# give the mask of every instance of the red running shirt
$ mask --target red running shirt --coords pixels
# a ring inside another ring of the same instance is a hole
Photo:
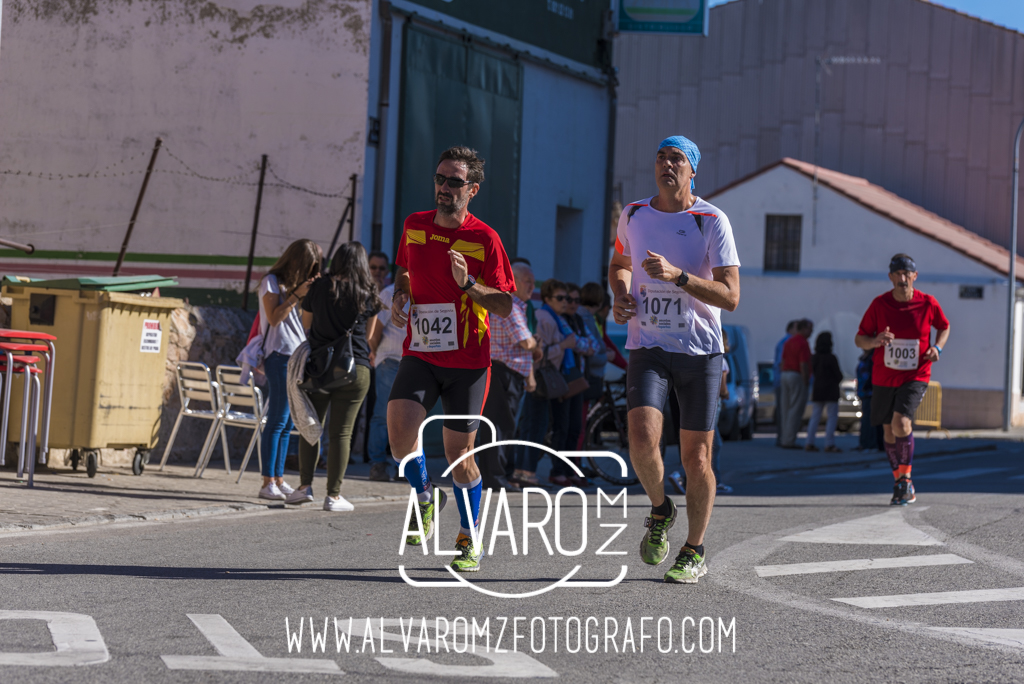
[[[413,322],[410,315],[402,354],[420,358],[436,366],[451,368],[476,369],[490,367],[489,313],[459,288],[452,274],[449,249],[459,252],[466,258],[469,273],[480,283],[503,292],[514,292],[516,287],[510,263],[499,236],[494,230],[470,213],[460,228],[448,229],[434,223],[436,211],[413,213],[406,219],[395,262],[409,271],[412,304],[416,305],[453,303],[456,311],[456,329],[458,348],[448,351],[423,352],[409,349]]]
[[[916,369],[900,370],[888,367],[886,361],[886,354],[891,352],[886,346],[876,348],[873,359],[872,383],[876,386],[897,387],[912,381],[929,382],[932,363],[923,358],[924,352],[930,347],[931,329],[945,330],[949,327],[949,323],[936,299],[916,289],[910,302],[897,302],[891,291],[875,298],[865,313],[858,330],[859,335],[876,336],[887,327],[895,337],[894,344],[898,347],[902,339],[904,346],[912,340],[918,341],[916,350],[918,365]],[[910,352],[914,351],[911,344]]]

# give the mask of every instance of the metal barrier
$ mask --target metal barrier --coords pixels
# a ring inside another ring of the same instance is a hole
[[[950,437],[950,432],[941,426],[942,410],[942,388],[940,382],[930,381],[922,401],[915,414],[914,423],[915,427],[929,427],[926,436],[933,430],[945,432]]]

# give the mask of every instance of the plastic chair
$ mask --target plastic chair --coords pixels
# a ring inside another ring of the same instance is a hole
[[[43,372],[36,366],[39,360],[36,356],[14,355],[9,350],[4,350],[5,354],[4,362],[0,366],[0,383],[0,387],[4,394],[4,405],[8,405],[10,395],[13,389],[13,375],[21,375],[23,379],[23,408],[21,420],[18,468],[18,477],[22,478],[27,461],[29,473],[28,487],[34,486],[35,448],[39,425],[38,420],[40,404],[41,386],[38,376]],[[8,413],[4,413],[5,424]]]
[[[254,385],[251,373],[244,383],[241,378],[243,372],[240,367],[220,365],[216,370],[218,399],[219,403],[218,427],[224,453],[225,467],[230,475],[230,455],[226,435],[226,427],[230,426],[253,429],[253,433],[246,450],[237,482],[239,482],[254,449],[258,452],[258,462],[262,463],[260,440],[264,419],[262,391]],[[213,443],[211,443],[201,467],[197,469],[198,477],[202,476],[213,452]],[[247,407],[249,411],[239,411],[236,407]]]
[[[176,365],[177,383],[181,407],[162,457],[159,470],[163,470],[172,448],[182,421],[184,417],[198,418],[211,421],[211,425],[199,457],[200,465],[207,451],[214,441],[218,424],[219,402],[217,391],[217,384],[212,378],[210,369],[204,363],[182,362]],[[192,407],[193,401],[209,403],[210,409],[197,409]]]
[[[9,356],[11,351],[28,351],[41,353],[45,361],[45,371],[42,396],[41,439],[39,457],[41,463],[46,464],[48,460],[49,442],[48,444],[55,366],[55,343],[57,339],[54,335],[40,332],[4,329],[0,333],[0,341],[7,345],[21,345],[17,348],[12,347],[5,350]],[[2,427],[0,425],[0,466],[5,464],[6,441],[9,410],[9,395],[5,394],[3,405]],[[6,384],[10,386],[10,372]]]

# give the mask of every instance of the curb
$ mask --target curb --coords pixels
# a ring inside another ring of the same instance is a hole
[[[245,512],[280,510],[284,508],[284,504],[261,504],[240,503],[191,509],[181,509],[148,513],[130,514],[113,514],[92,516],[56,523],[0,523],[0,535],[7,533],[45,531],[91,527],[112,524],[139,522],[158,522],[206,518]],[[354,504],[404,502],[409,496],[361,496],[347,499]],[[307,505],[292,507],[291,510],[315,510]]]

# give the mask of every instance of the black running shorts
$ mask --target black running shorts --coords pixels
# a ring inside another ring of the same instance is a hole
[[[897,387],[874,385],[871,400],[871,423],[875,426],[891,424],[895,411],[913,420],[917,408],[920,404],[929,384],[922,381],[911,381]]]
[[[674,389],[679,406],[678,424],[680,429],[707,432],[715,429],[714,423],[722,378],[723,354],[695,355],[669,352],[659,348],[630,349],[627,370],[627,408],[652,407],[660,411],[665,410],[669,391]]]
[[[446,368],[433,365],[417,357],[403,356],[388,400],[405,399],[420,403],[429,414],[440,397],[445,415],[481,415],[488,391],[490,372],[490,367],[479,369]],[[470,433],[478,429],[480,420],[444,420],[444,427],[457,432]]]

